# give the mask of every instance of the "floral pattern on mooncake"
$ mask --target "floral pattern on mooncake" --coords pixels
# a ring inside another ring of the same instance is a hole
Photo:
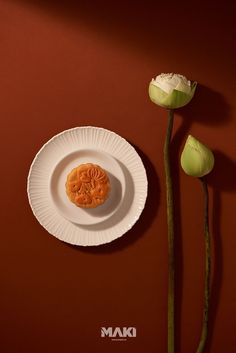
[[[66,192],[71,202],[73,202],[76,206],[84,208],[94,208],[98,206],[103,204],[106,200],[109,194],[110,190],[110,182],[108,177],[105,171],[98,165],[90,163],[82,164],[75,168],[68,174],[66,184]]]

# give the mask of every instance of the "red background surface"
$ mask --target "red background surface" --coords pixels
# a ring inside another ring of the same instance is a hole
[[[236,247],[235,226],[236,157],[235,130],[235,91],[232,86],[235,75],[235,48],[233,38],[233,8],[226,2],[193,2],[180,3],[141,1],[114,2],[104,1],[79,2],[27,1],[0,1],[0,50],[1,186],[1,253],[0,350],[4,353],[53,353],[101,352],[160,353],[166,352],[167,329],[167,236],[162,151],[166,125],[166,112],[149,101],[147,90],[150,79],[161,72],[178,72],[199,83],[195,97],[189,105],[176,112],[172,150],[176,213],[176,353],[195,352],[200,332],[202,307],[204,256],[202,195],[199,181],[185,175],[179,167],[179,158],[185,139],[189,133],[206,143],[215,152],[216,166],[209,179],[210,187],[210,223],[214,258],[209,338],[206,353],[236,353],[235,334],[235,290],[235,251]],[[137,224],[122,238],[110,244],[94,248],[83,248],[70,246],[49,235],[36,221],[28,204],[26,192],[26,180],[30,164],[35,154],[48,139],[65,129],[85,125],[101,126],[117,132],[137,148],[147,169],[149,184],[149,194],[145,210]],[[121,343],[100,338],[100,326],[136,326],[137,337]]]

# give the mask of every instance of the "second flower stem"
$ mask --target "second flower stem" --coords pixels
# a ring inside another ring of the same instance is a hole
[[[208,331],[209,308],[210,288],[211,261],[210,245],[209,222],[208,209],[209,207],[207,182],[206,182],[205,178],[199,178],[202,184],[203,191],[204,197],[204,226],[205,248],[205,279],[204,298],[203,319],[201,336],[198,347],[196,353],[203,353],[206,343]]]
[[[174,273],[174,222],[173,199],[173,190],[171,173],[170,158],[170,145],[172,133],[174,116],[174,110],[168,110],[168,122],[165,141],[164,148],[164,161],[166,184],[166,190],[167,212],[168,241],[168,353],[174,353],[175,349],[174,344],[174,338],[175,334],[174,327]]]

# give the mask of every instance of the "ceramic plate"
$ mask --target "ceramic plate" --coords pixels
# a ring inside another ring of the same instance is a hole
[[[145,169],[140,157],[135,150],[125,139],[113,132],[102,128],[92,127],[78,127],[64,131],[50,139],[40,150],[35,157],[31,165],[28,177],[27,190],[30,205],[35,216],[41,225],[51,234],[61,240],[74,245],[91,246],[104,244],[112,241],[126,233],[138,219],[145,205],[147,194],[147,179]],[[93,209],[87,209],[79,208],[69,201],[65,189],[66,177],[71,170],[82,163],[92,163],[100,165],[108,174],[111,185],[111,190],[109,197],[103,205]]]

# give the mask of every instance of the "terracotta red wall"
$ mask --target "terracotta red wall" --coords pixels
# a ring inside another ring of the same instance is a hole
[[[194,100],[186,107],[176,112],[172,145],[176,216],[176,353],[195,353],[201,326],[204,258],[202,222],[202,196],[199,182],[185,175],[179,167],[178,159],[186,137],[190,133],[207,144],[215,152],[216,162],[214,171],[210,177],[210,224],[214,259],[209,339],[206,353],[235,353],[235,294],[236,290],[235,271],[235,195],[236,159],[235,128],[235,92],[233,88],[233,77],[235,73],[235,47],[233,37],[233,9],[228,2],[180,2],[122,1],[59,2],[47,1],[0,1],[0,56],[1,182],[1,304],[0,351],[6,353],[52,353],[103,352],[166,353],[167,325],[167,238],[162,150],[166,125],[166,112],[149,101],[147,90],[151,78],[162,72],[174,72],[183,74],[199,83]],[[66,245],[47,233],[34,218],[27,201],[26,180],[30,163],[42,144],[57,133],[69,128],[84,125],[101,126],[117,132],[137,148],[147,169],[149,184],[149,194],[146,207],[138,223],[122,238],[108,245],[95,248],[83,248]],[[138,336],[125,342],[112,342],[100,337],[100,326],[136,326]]]

